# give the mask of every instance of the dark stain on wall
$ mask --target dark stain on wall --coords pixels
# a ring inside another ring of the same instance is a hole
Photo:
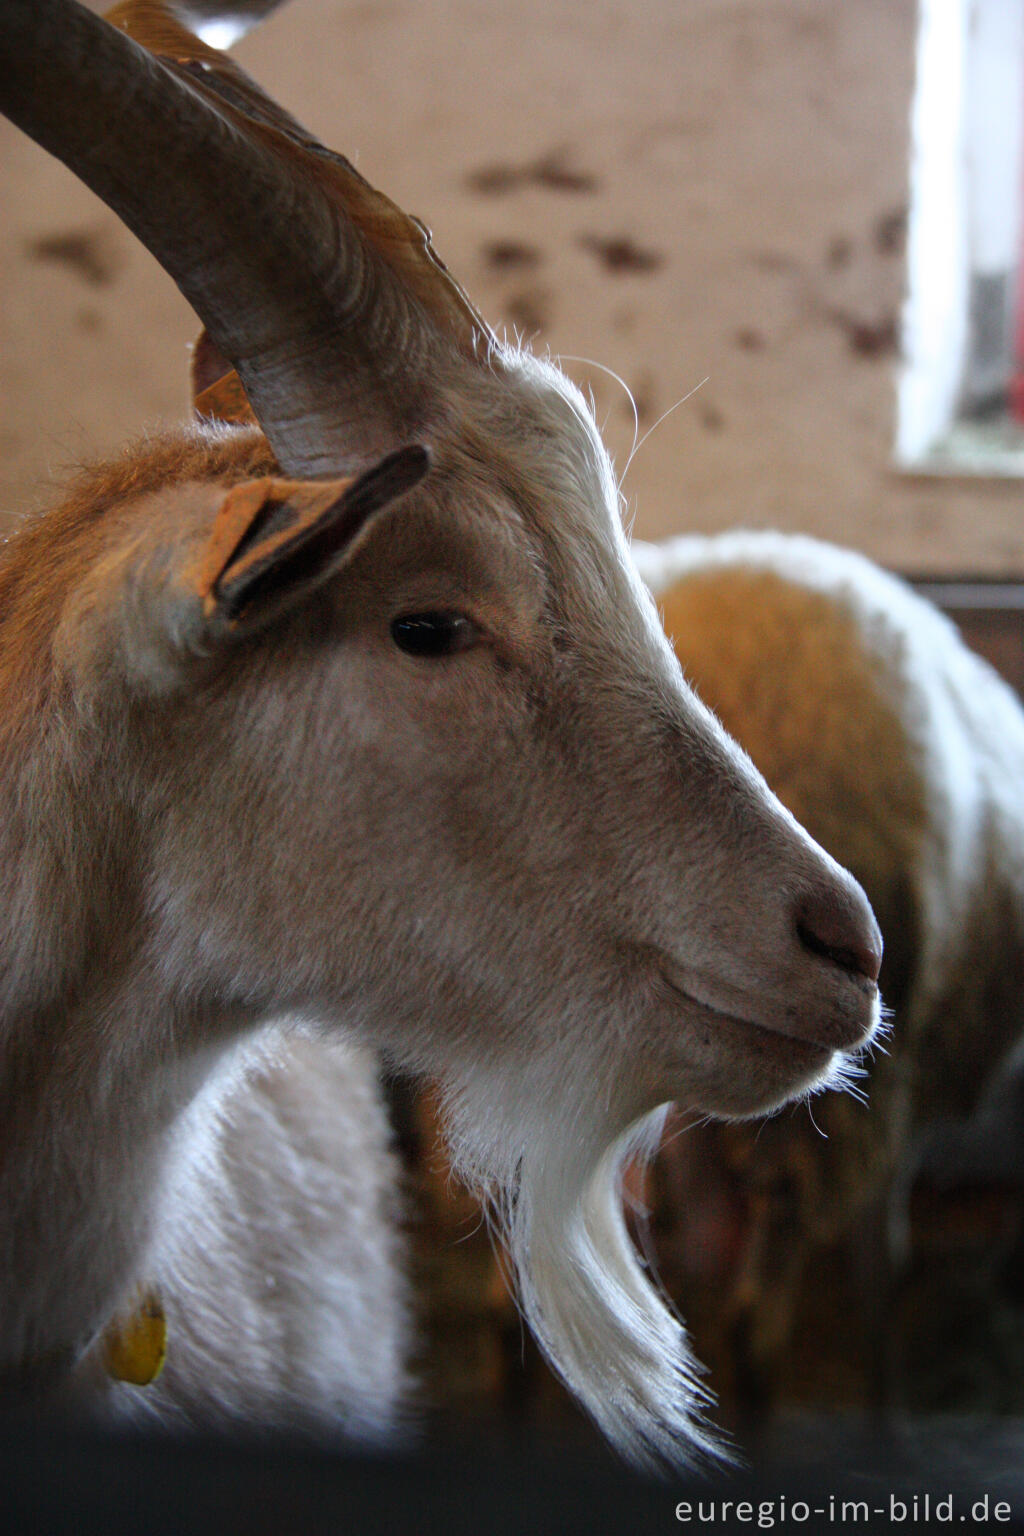
[[[638,427],[642,428],[654,421],[656,415],[657,403],[653,375],[645,371],[635,380],[632,390],[633,401],[636,409]],[[631,413],[628,400],[622,402],[627,412]]]
[[[875,224],[873,234],[875,248],[880,255],[902,257],[906,247],[907,225],[907,210],[904,205],[880,214]]]
[[[596,255],[607,271],[617,274],[635,274],[652,271],[663,265],[665,258],[658,252],[638,246],[629,236],[617,236],[607,237],[587,234],[580,237],[578,242],[581,247]]]
[[[597,190],[599,184],[596,177],[590,173],[573,167],[568,164],[565,151],[556,151],[540,159],[528,169],[528,177],[536,184],[555,191],[579,194],[591,193]]]
[[[503,162],[480,167],[467,174],[466,184],[473,191],[486,196],[502,196],[528,186],[538,186],[554,192],[573,195],[588,194],[598,190],[601,184],[595,175],[573,164],[566,149],[556,149],[532,161],[519,165]]]
[[[494,196],[503,195],[513,190],[521,183],[522,173],[514,167],[506,164],[491,164],[474,170],[466,178],[466,184],[472,190],[483,195]]]
[[[39,237],[26,243],[26,252],[32,260],[57,263],[71,270],[90,287],[108,286],[113,280],[121,264],[118,254],[104,231],[82,229],[57,232]]]
[[[825,261],[828,268],[832,270],[841,270],[849,266],[853,255],[853,242],[847,235],[837,234],[830,241],[826,251]]]
[[[542,254],[538,249],[525,242],[512,239],[498,239],[490,242],[484,246],[483,253],[486,264],[497,270],[525,270],[537,267],[542,262]]]
[[[898,353],[900,344],[899,321],[897,314],[887,314],[872,318],[866,318],[840,310],[833,309],[827,312],[827,318],[844,333],[850,352],[855,356],[869,360],[890,357]]]

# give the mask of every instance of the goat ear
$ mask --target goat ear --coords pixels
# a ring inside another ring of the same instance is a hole
[[[329,481],[301,481],[267,478],[242,483],[226,492],[202,555],[186,576],[189,585],[198,592],[207,629],[214,633],[245,633],[262,626],[330,577],[347,559],[354,540],[372,515],[398,499],[421,480],[430,466],[428,450],[414,445],[388,455],[366,473],[354,478]]]

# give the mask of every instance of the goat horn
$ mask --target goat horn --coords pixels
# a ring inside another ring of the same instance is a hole
[[[101,196],[156,256],[200,315],[215,346],[236,369],[284,473],[298,477],[336,474],[408,437],[425,410],[431,359],[439,349],[472,358],[491,333],[432,250],[428,232],[368,184],[347,161],[318,144],[226,57],[188,32],[160,0],[138,0],[116,8],[113,27],[72,0],[4,0],[0,10],[0,109]]]
[[[436,323],[469,355],[476,357],[481,339],[494,340],[489,327],[433,248],[429,229],[418,218],[406,214],[362,177],[346,158],[326,149],[268,95],[228,55],[193,36],[176,17],[182,9],[193,21],[204,18],[235,27],[240,36],[280,5],[281,0],[188,0],[185,5],[156,0],[122,0],[106,17],[170,66],[201,66],[202,76],[193,80],[221,111],[226,108],[243,119],[281,130],[284,141],[277,147],[284,163],[294,166],[294,175],[314,178],[327,198],[343,210],[365,240],[395,272]],[[298,150],[307,151],[307,162],[301,165]]]

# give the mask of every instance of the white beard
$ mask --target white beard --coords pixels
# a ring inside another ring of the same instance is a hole
[[[658,1471],[732,1459],[729,1449],[703,1416],[713,1398],[699,1380],[700,1368],[690,1352],[685,1329],[662,1292],[645,1273],[625,1226],[621,1174],[629,1158],[651,1159],[657,1149],[667,1107],[657,1109],[616,1135],[598,1113],[551,1114],[535,1098],[526,1136],[521,1125],[511,1166],[500,1113],[484,1117],[478,1085],[452,1094],[448,1104],[451,1144],[458,1173],[484,1192],[498,1235],[504,1240],[514,1268],[520,1308],[553,1367],[618,1451],[638,1468]]]

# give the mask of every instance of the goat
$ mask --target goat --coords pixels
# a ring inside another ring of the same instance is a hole
[[[427,234],[155,2],[131,0],[102,21],[71,0],[7,0],[0,17],[0,107],[107,200],[174,278],[207,327],[196,356],[200,409],[250,414],[258,425],[201,422],[81,476],[64,501],[10,539],[0,576],[3,1161],[0,1170],[0,1375],[9,1394],[71,1393],[152,1422],[332,1426],[375,1438],[401,1420],[407,1328],[389,1151],[370,1054],[440,1081],[457,1167],[487,1195],[509,1240],[523,1311],[557,1369],[615,1445],[637,1463],[679,1462],[715,1445],[683,1329],[643,1272],[627,1239],[616,1182],[624,1158],[655,1143],[667,1101],[726,1117],[758,1115],[843,1079],[847,1061],[878,1029],[881,938],[863,891],[786,812],[746,757],[687,686],[627,551],[611,466],[585,402],[557,368],[495,338],[433,253]]]

